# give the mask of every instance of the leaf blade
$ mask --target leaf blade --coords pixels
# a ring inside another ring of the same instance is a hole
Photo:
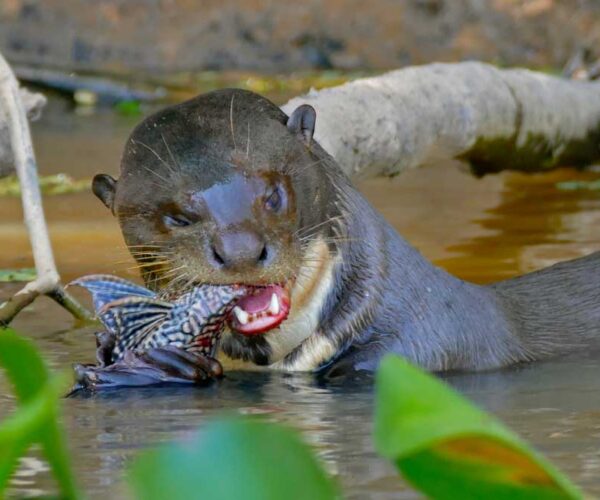
[[[225,419],[208,425],[204,430],[188,443],[163,447],[140,456],[129,473],[130,483],[138,497],[150,500],[168,498],[173,500],[193,498],[208,498],[219,500],[243,498],[247,500],[269,500],[310,498],[317,500],[330,500],[337,497],[337,489],[315,460],[310,450],[291,430],[279,425],[266,423],[251,419]]]
[[[375,446],[381,454],[394,462],[407,479],[416,487],[435,498],[455,498],[458,492],[462,498],[482,498],[492,496],[502,498],[582,498],[581,492],[565,477],[492,416],[477,408],[441,381],[411,365],[405,360],[390,355],[381,362],[376,385]]]
[[[32,342],[21,337],[10,329],[0,329],[0,365],[6,372],[7,376],[14,388],[16,394],[20,402],[26,402],[34,397],[48,381],[49,377],[49,372],[37,350]]]
[[[36,442],[41,444],[43,451],[57,480],[64,498],[80,498],[71,467],[62,428],[59,423],[60,412],[59,399],[67,387],[67,374],[51,376],[40,354],[32,342],[20,336],[10,329],[0,330],[0,365],[5,371],[13,386],[19,402],[17,410],[0,424],[0,446],[5,451],[4,456],[0,456],[0,497],[14,469],[15,461],[32,444]]]

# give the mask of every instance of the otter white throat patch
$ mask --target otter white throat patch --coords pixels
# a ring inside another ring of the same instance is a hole
[[[291,309],[288,317],[277,330],[267,333],[265,336],[271,348],[271,368],[278,369],[293,369],[284,366],[283,358],[307,339],[314,334],[318,326],[321,312],[326,299],[333,286],[333,271],[338,259],[332,255],[324,239],[317,238],[308,248],[304,258],[304,262],[291,293]],[[304,362],[300,362],[300,358],[304,358],[304,351],[299,357],[299,370],[312,370],[308,365],[312,364],[308,359]],[[309,357],[316,360],[319,356],[314,352]],[[326,352],[332,348],[326,348],[321,341],[322,346]]]

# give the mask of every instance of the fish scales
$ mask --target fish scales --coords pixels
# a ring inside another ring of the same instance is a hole
[[[91,275],[75,280],[72,284],[84,287],[92,294],[95,309],[100,320],[109,331],[115,334],[116,342],[113,352],[113,361],[120,359],[127,350],[143,351],[148,349],[170,345],[208,356],[214,356],[220,335],[224,327],[227,316],[235,305],[235,299],[245,294],[243,287],[232,285],[199,285],[174,300],[163,299],[156,293],[120,278],[108,275]]]

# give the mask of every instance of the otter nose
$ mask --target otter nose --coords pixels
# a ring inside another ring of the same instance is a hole
[[[218,268],[223,268],[231,270],[241,270],[267,264],[271,257],[269,249],[262,238],[254,232],[228,232],[220,234],[214,241],[211,250],[212,254],[209,258],[214,266]]]

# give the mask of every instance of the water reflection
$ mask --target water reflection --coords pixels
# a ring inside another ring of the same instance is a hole
[[[511,277],[550,265],[562,260],[579,257],[600,249],[600,234],[598,230],[600,219],[600,192],[592,190],[562,190],[557,187],[560,183],[574,179],[581,181],[594,181],[600,179],[600,174],[593,172],[583,173],[565,169],[542,175],[526,175],[513,173],[506,175],[499,203],[485,211],[484,215],[473,219],[482,227],[482,234],[448,246],[447,250],[456,256],[439,260],[438,264],[472,281],[487,282]]]
[[[331,387],[322,386],[310,375],[286,375],[263,372],[230,372],[226,379],[205,389],[173,387],[135,391],[116,391],[91,397],[80,397],[68,400],[68,424],[74,433],[73,439],[88,444],[77,448],[83,462],[89,464],[91,456],[96,465],[86,470],[86,484],[98,484],[98,478],[111,478],[117,482],[124,462],[139,448],[176,437],[185,440],[188,433],[207,420],[223,413],[260,414],[273,421],[285,422],[302,430],[307,441],[313,445],[329,472],[338,477],[350,494],[359,498],[374,492],[374,484],[381,494],[397,492],[402,486],[391,466],[376,457],[372,449],[371,434],[372,381],[368,376],[354,384]]]

